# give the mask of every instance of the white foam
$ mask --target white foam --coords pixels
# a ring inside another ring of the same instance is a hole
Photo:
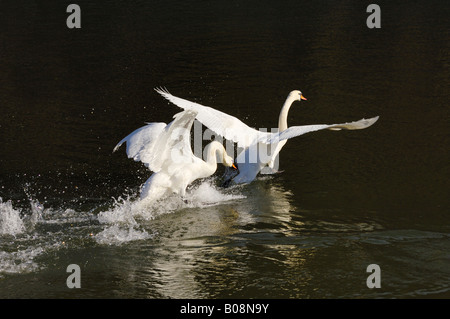
[[[152,238],[153,236],[149,234],[145,231],[140,231],[133,228],[133,226],[129,226],[128,228],[123,228],[118,225],[113,225],[106,228],[102,231],[94,236],[95,240],[100,244],[104,244],[113,245],[120,244],[126,242],[138,240],[142,240]]]
[[[25,226],[23,221],[20,216],[20,212],[12,207],[11,201],[3,202],[1,197],[0,199],[0,235],[12,235],[14,236],[23,233],[25,230]]]
[[[191,191],[186,198],[192,207],[200,207],[215,205],[225,202],[233,200],[245,198],[246,197],[242,195],[228,194],[224,193],[213,185],[211,181],[205,181],[196,188]]]
[[[130,198],[117,200],[111,210],[98,213],[98,219],[100,223],[122,223],[136,225],[137,223],[135,218],[138,217],[147,220],[151,220],[163,214],[171,213],[184,208],[200,208],[208,206],[217,205],[228,201],[245,198],[243,195],[227,194],[216,188],[213,184],[211,180],[206,180],[198,186],[189,190],[184,198],[175,194],[155,201],[149,202],[145,200],[138,200],[134,201]]]
[[[138,230],[140,220],[150,221],[161,215],[175,212],[181,209],[188,208],[199,208],[216,205],[228,201],[246,197],[241,195],[226,194],[214,186],[212,180],[207,180],[196,187],[190,189],[184,198],[175,194],[155,201],[149,202],[145,200],[134,200],[129,198],[116,200],[113,206],[110,210],[101,212],[97,215],[99,223],[109,226],[93,237],[101,244],[118,244],[131,241],[151,238],[154,236],[147,232]]]
[[[20,273],[37,271],[41,266],[34,260],[39,256],[52,249],[59,249],[64,246],[65,239],[71,237],[65,233],[70,229],[67,228],[56,236],[54,225],[60,225],[71,224],[70,231],[76,227],[86,227],[86,234],[89,230],[89,237],[94,239],[98,244],[107,245],[119,245],[133,241],[153,239],[155,235],[152,229],[152,223],[147,223],[164,214],[173,213],[185,208],[200,208],[215,205],[240,198],[245,196],[230,194],[230,190],[217,189],[211,179],[190,188],[184,198],[178,195],[172,195],[154,202],[141,201],[131,197],[118,199],[111,208],[99,213],[95,216],[90,212],[81,212],[70,209],[58,209],[46,208],[36,200],[29,198],[31,210],[23,211],[14,208],[11,201],[4,202],[0,197],[0,236],[12,236],[16,237],[10,244],[0,247],[0,276],[5,273]],[[89,229],[92,225],[86,224],[93,219],[100,223],[100,229],[94,236]],[[40,235],[34,232],[38,223],[40,228],[52,230]],[[33,244],[22,249],[19,242],[26,244],[33,242]]]
[[[31,272],[35,271],[39,269],[39,265],[35,262],[34,263],[34,258],[42,254],[44,249],[40,247],[29,247],[24,250],[14,251],[16,252],[10,252],[0,251],[0,278],[2,273],[24,273]]]

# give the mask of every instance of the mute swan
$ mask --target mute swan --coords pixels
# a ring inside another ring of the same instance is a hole
[[[350,123],[309,125],[288,127],[287,122],[287,118],[290,107],[296,101],[306,100],[300,91],[296,90],[290,92],[280,112],[278,124],[278,132],[273,133],[269,132],[264,132],[251,128],[241,121],[234,117],[210,107],[201,105],[172,95],[165,89],[154,89],[160,94],[168,100],[178,106],[186,110],[193,110],[197,112],[197,119],[207,127],[225,138],[234,142],[243,149],[236,158],[239,174],[233,178],[233,183],[250,183],[264,168],[264,173],[274,174],[277,170],[275,164],[280,151],[289,139],[310,132],[326,129],[331,130],[353,130],[364,129],[372,125],[378,120],[378,116],[368,119],[364,119]],[[266,150],[269,143],[274,151],[269,154],[260,150]]]
[[[125,141],[127,145],[126,150],[128,157],[145,164],[153,173],[143,185],[140,196],[141,200],[145,199],[151,201],[172,193],[176,193],[185,196],[187,186],[196,179],[208,177],[216,171],[218,155],[225,166],[236,168],[233,163],[232,157],[228,156],[222,144],[216,141],[209,143],[205,148],[206,162],[193,154],[191,147],[190,130],[198,112],[189,110],[176,114],[173,121],[167,125],[163,123],[150,123],[134,131],[119,142],[112,151],[116,152]]]

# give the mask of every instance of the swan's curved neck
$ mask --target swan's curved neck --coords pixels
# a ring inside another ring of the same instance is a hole
[[[212,169],[216,170],[217,166],[217,153],[218,151],[220,156],[223,156],[223,152],[225,151],[223,145],[218,142],[212,142],[206,146],[205,151],[205,161],[208,165]]]
[[[282,108],[280,113],[279,118],[278,127],[280,133],[288,128],[287,119],[288,113],[290,108],[292,104],[296,99],[296,98],[290,95],[289,95],[286,100]]]

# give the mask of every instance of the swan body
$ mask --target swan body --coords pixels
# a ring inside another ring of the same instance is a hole
[[[154,89],[160,94],[171,102],[185,110],[192,110],[197,112],[197,120],[216,133],[221,136],[236,143],[242,149],[236,157],[236,163],[238,164],[239,174],[233,178],[233,183],[248,183],[254,180],[258,173],[272,174],[277,172],[276,164],[278,160],[279,153],[286,143],[288,139],[311,132],[325,129],[330,130],[353,130],[364,129],[372,125],[378,120],[378,116],[368,119],[362,119],[358,121],[338,124],[323,124],[296,126],[288,127],[287,122],[288,113],[290,108],[295,101],[306,100],[300,91],[296,90],[290,92],[280,112],[277,132],[264,132],[251,128],[237,118],[207,106],[192,102],[172,95],[167,90],[159,89]],[[269,154],[260,150],[267,150],[268,144],[273,151]]]
[[[228,156],[222,144],[216,141],[209,143],[205,148],[205,161],[195,156],[192,152],[190,138],[190,131],[197,114],[194,110],[188,110],[176,114],[173,121],[169,124],[161,123],[150,123],[134,131],[119,142],[112,151],[117,151],[122,144],[126,143],[126,152],[128,157],[145,164],[153,173],[147,181],[143,184],[140,196],[141,200],[147,200],[152,201],[173,193],[185,196],[187,186],[197,179],[210,176],[216,171],[218,159],[226,166],[234,166],[232,157]]]

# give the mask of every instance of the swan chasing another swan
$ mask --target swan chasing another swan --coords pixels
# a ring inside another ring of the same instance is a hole
[[[173,121],[167,125],[163,123],[150,123],[136,130],[121,140],[115,147],[113,151],[117,151],[122,144],[126,142],[126,152],[128,157],[145,164],[150,170],[154,172],[142,187],[140,196],[141,200],[152,201],[173,193],[177,193],[184,197],[186,193],[187,186],[195,180],[200,178],[204,178],[214,174],[217,168],[217,157],[226,167],[234,167],[233,160],[226,152],[222,144],[216,141],[209,143],[204,150],[206,161],[204,161],[193,154],[191,147],[190,130],[197,115],[196,111],[188,110],[176,114]]]
[[[233,141],[242,149],[237,156],[236,161],[239,171],[238,175],[232,178],[232,183],[248,183],[254,180],[258,173],[272,174],[277,172],[275,165],[278,160],[279,152],[286,143],[288,139],[310,132],[327,129],[328,130],[353,130],[364,129],[372,125],[378,120],[378,116],[371,118],[348,123],[336,124],[327,124],[296,126],[288,127],[287,122],[287,118],[290,107],[296,101],[306,100],[300,91],[296,90],[290,92],[280,112],[277,132],[264,132],[251,128],[237,118],[207,106],[192,102],[172,95],[167,90],[159,89],[154,89],[160,94],[172,103],[185,110],[191,110],[197,112],[197,119],[208,128],[226,139]],[[269,154],[260,152],[259,149],[267,149],[267,145],[271,145],[272,152]]]

